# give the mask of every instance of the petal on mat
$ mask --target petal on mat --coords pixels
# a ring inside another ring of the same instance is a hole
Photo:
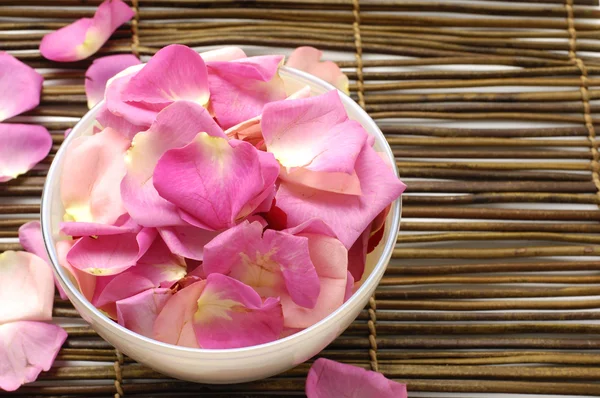
[[[133,76],[121,94],[125,102],[140,102],[148,104],[168,104],[181,100],[185,100],[196,103],[202,106],[206,106],[209,100],[208,73],[202,57],[194,50],[186,46],[175,44],[160,49],[138,73]]]
[[[288,227],[296,226],[312,218],[320,218],[334,231],[338,239],[343,243],[346,248],[350,248],[377,215],[387,206],[400,196],[406,187],[371,147],[365,145],[356,162],[356,172],[360,180],[362,195],[354,196],[322,191],[283,182],[280,186],[276,196],[277,204],[287,215]]]
[[[137,233],[126,233],[118,235],[107,235],[95,237],[83,237],[74,244],[67,256],[67,261],[74,267],[90,274],[98,276],[106,276],[118,274],[135,265],[138,260],[144,255],[156,237],[157,234],[155,229],[145,228]]]
[[[183,226],[179,227],[164,227],[158,228],[159,233],[171,252],[180,256],[196,260],[203,260],[203,254],[204,246],[214,238],[218,233],[214,231],[210,231],[193,226]]]
[[[20,175],[25,173],[47,156],[52,146],[52,137],[45,127],[37,125],[19,124],[12,124],[0,123],[0,182],[4,182],[16,178]]]
[[[144,291],[136,295],[116,302],[116,306],[118,323],[132,331],[147,337],[153,338],[153,328],[155,320],[167,301],[173,294],[170,289],[156,288]]]
[[[73,267],[67,260],[67,255],[76,241],[66,240],[64,241],[59,241],[56,243],[56,247],[59,264],[67,271],[67,274],[72,282],[84,296],[87,300],[91,301],[93,297],[96,287],[97,277]]]
[[[112,224],[126,211],[121,200],[120,183],[126,171],[124,157],[130,143],[127,139],[113,129],[105,128],[102,132],[89,136],[77,137],[66,150],[64,168],[66,170],[77,170],[77,172],[61,174],[61,196],[65,211],[65,221],[92,222],[106,224]]]
[[[262,174],[263,166],[257,150],[248,143],[238,141],[234,148],[225,138],[211,136],[206,133],[199,133],[191,143],[181,149],[173,149],[165,153],[159,161],[154,172],[154,185],[160,196],[172,203],[189,216],[183,219],[204,229],[218,230],[235,225],[240,212],[244,211],[243,217],[247,215],[247,204],[264,193],[267,188]]]
[[[150,126],[141,126],[133,124],[128,121],[123,117],[118,116],[110,112],[107,107],[106,103],[102,104],[96,115],[96,120],[102,128],[110,128],[116,131],[131,141],[138,132],[145,131]]]
[[[277,73],[279,66],[283,60],[283,56],[260,56],[240,59],[229,62],[207,62],[208,78],[211,97],[210,105],[219,124],[226,129],[259,115],[265,104],[274,101],[282,100],[286,97],[283,82]]]
[[[380,373],[323,358],[319,358],[314,363],[309,372],[306,382],[306,393],[308,398],[352,397],[359,398],[368,398],[372,397],[383,398],[407,398],[407,394],[406,385],[398,383],[388,379]]]
[[[308,308],[314,308],[319,295],[320,287],[318,276],[310,256],[308,239],[283,232],[268,230],[263,233],[263,226],[258,222],[250,223],[245,221],[219,235],[205,246],[203,268],[207,275],[215,273],[228,275],[255,289],[262,297],[277,296],[289,296],[291,301],[300,306]]]
[[[285,169],[282,178],[319,189],[356,195],[360,194],[360,184],[354,170],[356,160],[368,136],[360,124],[349,119],[337,92],[332,91],[322,95],[303,99],[283,101],[268,104],[264,107],[261,123],[262,132],[267,150],[272,153]]]
[[[36,255],[25,252],[6,251],[0,254],[0,324],[10,322],[25,320],[42,321],[51,320],[53,303],[54,290],[53,275],[51,269],[45,261]]]
[[[235,279],[219,274],[208,275],[205,286],[195,303],[196,307],[192,318],[194,329],[199,345],[204,348],[220,349],[246,347],[270,342],[278,339],[283,329],[283,317],[279,299],[269,297],[263,302],[259,294],[250,287]]]
[[[143,226],[162,226],[185,225],[181,220],[177,212],[175,205],[160,197],[153,184],[153,176],[158,160],[170,149],[183,147],[191,142],[199,132],[204,132],[210,136],[225,137],[224,133],[214,121],[206,109],[192,102],[186,101],[179,101],[167,107],[159,113],[155,121],[147,131],[138,134],[134,137],[131,148],[127,152],[126,161],[127,173],[121,184],[121,192],[125,207],[134,220]]]
[[[107,81],[118,73],[133,65],[137,65],[141,63],[137,57],[131,54],[119,54],[99,58],[94,60],[92,64],[87,70],[85,74],[85,89],[87,100],[88,108],[92,108],[104,98]]]
[[[323,54],[319,49],[307,46],[303,46],[295,49],[289,57],[286,63],[286,66],[301,70],[311,74],[331,84],[349,96],[349,85],[348,78],[341,70],[338,65],[331,61],[320,61]]]
[[[232,46],[225,47],[200,53],[200,55],[205,62],[225,62],[243,58],[247,57],[245,53],[241,48]]]
[[[135,13],[132,8],[121,0],[106,0],[98,7],[93,18],[83,18],[76,21],[71,24],[45,35],[40,44],[40,53],[47,59],[60,62],[70,62],[84,59],[97,52],[117,29],[121,25],[134,17]]]
[[[193,325],[193,317],[198,308],[197,301],[206,284],[205,279],[191,284],[187,286],[168,299],[166,303],[156,319],[153,329],[153,335],[155,339],[166,343],[193,348],[200,348],[195,335]]]
[[[310,258],[318,276],[320,284],[320,291],[316,303],[312,309],[305,308],[292,301],[288,296],[280,296],[284,314],[284,325],[289,328],[306,328],[325,318],[343,304],[347,289],[348,263],[348,252],[341,242],[335,238],[308,233],[299,235],[308,239]]]
[[[36,380],[41,371],[48,371],[52,365],[62,345],[67,337],[67,333],[59,326],[42,322],[20,321],[0,325],[0,390],[14,391],[22,385]]]
[[[30,67],[6,52],[0,52],[0,93],[4,93],[0,97],[0,122],[7,119],[37,107],[40,101],[40,95],[43,81],[43,77]],[[5,94],[10,93],[10,95]]]

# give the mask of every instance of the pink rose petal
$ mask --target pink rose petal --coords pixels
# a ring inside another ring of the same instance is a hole
[[[129,272],[124,272],[117,275],[99,277],[94,296],[92,300],[92,304],[103,311],[106,314],[113,319],[117,319],[117,312],[116,303],[117,301],[129,298],[156,286],[151,281],[143,276],[136,275]]]
[[[156,288],[144,291],[136,295],[116,302],[116,307],[118,323],[123,326],[134,332],[153,339],[153,328],[155,320],[167,301],[173,294],[170,289]]]
[[[284,168],[281,177],[286,180],[322,190],[358,195],[361,193],[360,183],[354,171],[355,162],[368,136],[360,124],[349,119],[337,92],[332,91],[325,94],[305,99],[283,101],[267,104],[264,109],[261,122],[261,127],[267,150],[272,153]]]
[[[283,317],[280,303],[278,299],[270,297],[263,301],[259,295],[250,287],[236,280],[220,274],[213,274],[208,276],[205,286],[196,301],[196,307],[192,320],[196,337],[201,347],[217,349],[246,347],[270,342],[278,339],[283,329]]]
[[[75,242],[68,240],[66,241],[59,241],[56,243],[56,247],[59,264],[66,270],[68,276],[72,282],[84,296],[87,300],[91,301],[93,297],[96,287],[97,277],[73,267],[67,260],[67,255]]]
[[[203,254],[204,246],[214,238],[218,233],[214,231],[209,231],[193,226],[182,226],[178,227],[166,227],[158,228],[159,233],[171,252],[180,256],[196,260],[203,260]]]
[[[283,82],[277,73],[279,65],[283,61],[283,56],[261,56],[240,59],[229,62],[207,62],[208,78],[211,97],[210,103],[219,124],[226,129],[260,114],[265,104],[274,101],[282,100],[286,97]]]
[[[129,140],[132,140],[137,133],[148,129],[149,125],[139,126],[131,123],[124,118],[111,113],[108,109],[106,103],[103,103],[100,107],[96,115],[96,120],[102,128],[111,128],[119,133]]]
[[[361,184],[362,196],[353,196],[317,190],[283,182],[280,186],[276,198],[278,207],[286,213],[288,227],[298,225],[312,218],[321,218],[333,231],[346,248],[350,248],[375,217],[387,206],[400,196],[406,186],[399,180],[385,163],[371,147],[365,145],[356,161],[356,172]]]
[[[340,69],[337,64],[331,61],[320,61],[323,54],[317,49],[312,47],[304,46],[295,49],[289,57],[286,66],[301,70],[311,74],[331,84],[340,90],[349,95],[349,87],[348,78]]]
[[[309,309],[315,307],[320,290],[318,277],[309,252],[309,239],[282,232],[270,230],[263,231],[262,225],[257,222],[251,223],[244,221],[238,225],[220,234],[204,247],[204,255],[203,270],[209,275],[216,273],[228,275],[252,287],[263,297],[275,296],[286,297],[295,304]],[[345,268],[344,270],[344,285],[345,283]]]
[[[343,302],[344,301],[345,302],[353,295],[354,291],[354,279],[350,271],[348,271],[347,274],[347,281],[345,293]]]
[[[124,156],[130,144],[127,139],[114,130],[107,128],[101,132],[90,136],[77,137],[69,146],[65,155],[64,169],[74,171],[61,174],[61,196],[65,211],[65,220],[71,221],[113,224],[125,211],[121,198],[119,184],[126,172]]]
[[[406,385],[395,382],[386,378],[381,373],[370,371],[354,366],[337,362],[323,358],[319,358],[314,363],[309,372],[306,382],[306,392],[307,398],[323,398],[340,397],[365,398],[407,398],[407,394]]]
[[[215,62],[219,61],[224,62],[231,61],[247,57],[245,53],[241,48],[232,46],[225,47],[200,53],[200,55],[205,62]]]
[[[148,104],[128,102],[124,101],[123,94],[128,84],[135,75],[135,73],[129,71],[131,67],[118,74],[107,82],[105,94],[106,108],[113,115],[125,119],[119,123],[129,130],[134,130],[137,126],[142,127],[142,131],[147,129],[154,121],[158,112],[165,108],[164,104]],[[103,117],[114,124],[118,122],[114,120],[111,120],[109,115],[104,114]]]
[[[0,126],[0,182],[5,182],[27,172],[35,165],[47,156],[52,146],[52,140],[51,136],[45,127],[36,125],[18,124],[4,124],[3,122]]]
[[[169,248],[161,238],[157,237],[147,251],[138,261],[135,267],[131,268],[127,271],[146,278],[152,282],[155,287],[158,287],[165,283],[173,283],[186,276],[187,270],[187,266],[185,261],[182,257],[171,252]]]
[[[144,255],[154,240],[157,234],[155,229],[145,228],[137,233],[126,233],[118,235],[106,235],[95,237],[82,237],[72,247],[67,256],[67,260],[73,267],[93,275],[100,276],[106,276],[118,274],[129,268],[134,266],[139,259]]]
[[[52,365],[62,345],[67,338],[67,334],[63,329],[56,325],[40,322],[20,321],[0,325],[0,390],[15,391],[22,385],[36,380],[41,371],[48,371]]]
[[[22,320],[46,321],[51,319],[54,294],[53,274],[47,263],[39,257],[30,253],[24,252],[4,251],[0,256],[0,324]]]
[[[4,93],[0,97],[0,122],[37,107],[39,103],[43,80],[43,77],[30,67],[6,52],[0,52],[0,93]]]
[[[183,147],[192,141],[196,135],[200,132],[216,137],[225,137],[223,132],[204,108],[194,103],[186,101],[178,101],[162,110],[148,131],[136,135],[133,140],[132,147],[127,153],[127,173],[121,184],[121,192],[125,207],[133,219],[140,224],[146,226],[162,226],[185,225],[181,220],[174,205],[160,196],[153,185],[153,175],[157,162],[165,152],[171,149]]]
[[[87,70],[85,76],[85,88],[88,106],[90,109],[103,99],[107,81],[120,72],[131,66],[140,64],[139,60],[136,56],[129,54],[119,54],[110,56],[102,57],[94,60],[92,64]]]
[[[267,198],[273,186],[276,176],[272,171],[278,167],[272,156],[268,157],[262,154],[249,144],[241,141],[232,144],[223,138],[211,136],[205,133],[199,133],[191,143],[180,149],[173,149],[165,153],[159,161],[154,171],[154,185],[160,196],[179,207],[183,219],[192,224],[205,229],[218,230],[233,226],[239,219],[249,215],[251,211]]]
[[[185,100],[204,106],[208,103],[209,96],[208,83],[208,73],[202,57],[195,51],[186,46],[174,44],[159,50],[139,72],[132,77],[123,91],[122,97],[125,102],[141,102],[147,104],[162,104],[167,105],[176,101]]]
[[[131,19],[135,14],[131,8],[121,0],[105,0],[98,8],[93,18],[82,18],[67,26],[45,35],[40,44],[40,53],[47,59],[60,62],[70,62],[84,59],[97,52],[117,29],[121,25]]]

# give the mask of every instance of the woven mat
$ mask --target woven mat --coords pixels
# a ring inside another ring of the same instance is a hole
[[[600,11],[597,0],[446,1],[348,0],[131,0],[137,14],[131,23],[120,28],[98,56],[114,53],[132,53],[146,59],[163,46],[177,42],[202,49],[231,44],[241,45],[250,55],[289,51],[297,45],[311,45],[327,50],[327,57],[338,61],[351,78],[352,95],[380,125],[393,148],[403,178],[408,184],[400,236],[390,266],[375,297],[351,327],[320,355],[378,370],[388,377],[407,383],[412,397],[542,394],[600,396],[600,262],[599,159],[595,111],[600,110]],[[40,396],[173,396],[242,397],[301,395],[310,362],[271,379],[241,385],[209,386],[170,380],[122,356],[83,323],[69,303],[57,300],[54,313],[70,334],[53,369],[13,395]],[[63,140],[63,132],[87,111],[82,78],[92,59],[72,64],[56,64],[43,59],[37,50],[41,36],[78,18],[91,16],[99,0],[0,0],[0,50],[6,50],[44,73],[45,81],[41,107],[12,121],[44,123],[53,134],[54,153]],[[16,229],[26,221],[38,218],[40,194],[52,153],[41,166],[15,181],[0,185],[0,250],[19,249]]]

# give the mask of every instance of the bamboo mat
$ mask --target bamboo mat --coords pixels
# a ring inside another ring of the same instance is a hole
[[[519,394],[600,396],[600,209],[600,156],[595,132],[600,106],[600,9],[597,0],[446,1],[350,0],[131,0],[137,12],[134,21],[120,28],[98,56],[114,53],[132,53],[146,59],[163,46],[177,42],[202,49],[238,44],[251,55],[289,51],[297,45],[311,45],[328,51],[326,56],[339,62],[351,79],[352,95],[379,124],[393,148],[402,177],[408,184],[400,236],[391,263],[375,297],[353,325],[320,355],[377,370],[389,377],[407,383],[411,397],[515,397]],[[121,355],[83,324],[70,304],[56,300],[55,314],[70,334],[53,369],[12,395],[39,396],[168,396],[247,397],[302,395],[308,363],[271,379],[242,385],[208,386],[169,380]],[[91,60],[70,64],[56,64],[43,59],[37,50],[41,36],[78,18],[91,16],[98,0],[0,0],[0,50],[6,50],[44,73],[45,84],[40,107],[12,121],[42,122],[54,134],[54,153],[63,140],[63,132],[87,111],[82,78]],[[19,249],[16,230],[24,222],[38,218],[40,193],[51,154],[40,167],[15,181],[0,185],[0,250]]]

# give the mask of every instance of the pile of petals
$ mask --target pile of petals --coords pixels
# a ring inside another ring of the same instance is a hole
[[[390,205],[405,189],[386,160],[373,149],[373,140],[358,122],[349,119],[337,90],[311,97],[309,88],[290,88],[278,74],[285,57],[277,55],[249,57],[239,48],[225,48],[200,54],[180,44],[162,48],[145,65],[135,63],[108,80],[103,102],[98,105],[96,122],[90,134],[74,138],[67,148],[60,190],[65,211],[61,231],[66,237],[56,244],[60,262],[85,297],[106,315],[136,333],[168,343],[197,348],[236,348],[271,342],[317,323],[344,303],[368,274],[365,257],[380,242]]]

